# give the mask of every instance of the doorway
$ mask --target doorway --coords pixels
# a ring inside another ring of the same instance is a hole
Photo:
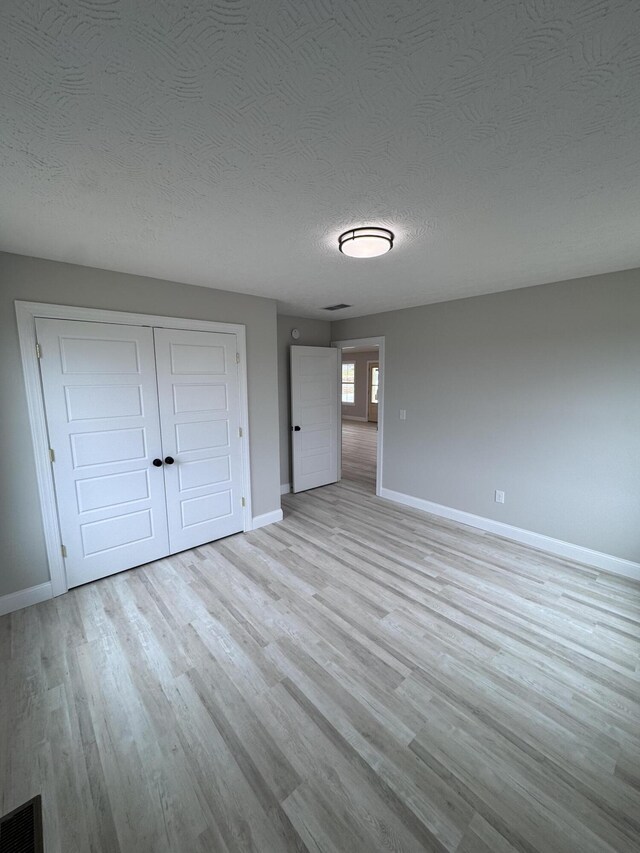
[[[384,337],[371,338],[334,342],[332,346],[339,348],[339,394],[340,398],[339,427],[339,442],[340,478],[352,483],[367,492],[379,495],[382,484],[383,391]]]

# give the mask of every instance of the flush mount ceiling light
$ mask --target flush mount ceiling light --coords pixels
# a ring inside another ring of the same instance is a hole
[[[339,236],[339,248],[342,253],[350,257],[361,258],[368,258],[380,256],[391,250],[395,235],[389,230],[384,228],[367,226],[350,229]]]

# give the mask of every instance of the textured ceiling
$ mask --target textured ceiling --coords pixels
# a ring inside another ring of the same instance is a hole
[[[333,319],[640,265],[640,2],[616,0],[383,0],[76,0],[3,0],[0,15],[0,249],[277,298],[283,311]],[[349,260],[336,251],[336,237],[349,226],[374,223],[388,226],[398,234],[394,251],[376,260]],[[353,309],[329,314],[317,309],[336,302],[352,303]]]

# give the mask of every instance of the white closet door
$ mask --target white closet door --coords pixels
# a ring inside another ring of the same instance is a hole
[[[53,469],[62,539],[66,550],[67,580],[70,588],[165,556],[169,551],[166,515],[163,470],[152,463],[161,456],[153,335],[150,328],[87,322],[38,319],[36,325],[41,352],[41,372],[50,442],[55,455]]]
[[[239,435],[240,412],[238,367],[236,358],[237,344],[235,334],[154,329],[155,340],[170,548],[172,554],[243,530],[241,439]]]
[[[338,418],[338,349],[326,347],[291,346],[291,394],[293,491],[297,492],[336,482],[338,478],[338,460],[337,456],[338,438],[337,430]]]

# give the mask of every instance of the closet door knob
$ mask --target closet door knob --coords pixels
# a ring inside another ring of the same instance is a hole
[[[161,459],[157,458],[153,460],[152,464],[156,467],[161,467],[163,463]]]
[[[174,464],[174,458],[170,456],[166,456],[168,457],[165,457],[164,461],[167,465],[171,465]]]
[[[301,427],[297,425],[293,427],[294,431],[300,431],[301,429]]]

